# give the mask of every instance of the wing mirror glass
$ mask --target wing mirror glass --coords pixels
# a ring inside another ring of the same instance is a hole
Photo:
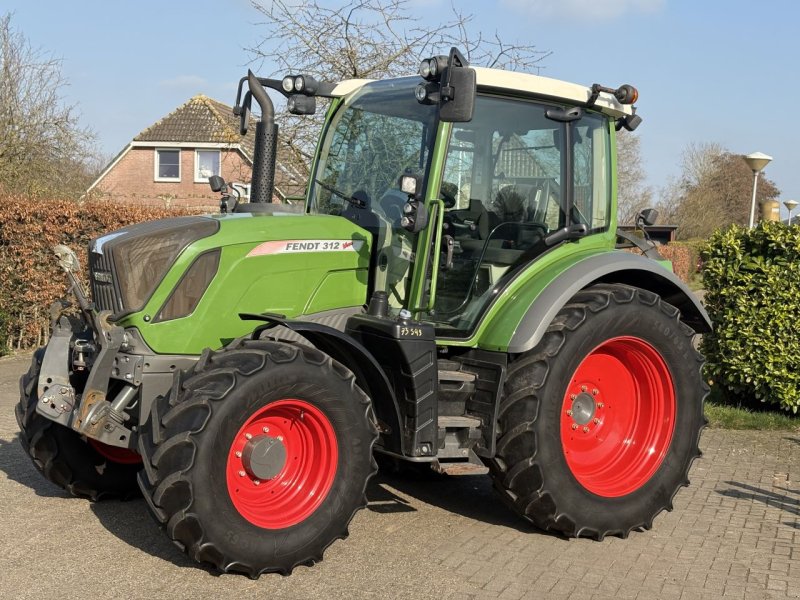
[[[658,218],[658,211],[652,208],[648,208],[641,211],[637,218],[637,222],[639,222],[646,226],[650,226],[654,225]]]

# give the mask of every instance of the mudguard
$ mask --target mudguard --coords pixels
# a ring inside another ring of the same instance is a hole
[[[680,310],[683,320],[698,333],[711,332],[712,325],[707,313],[692,291],[674,274],[655,261],[628,252],[614,252],[590,256],[566,269],[538,295],[515,329],[508,347],[509,353],[521,353],[532,349],[538,344],[550,324],[560,310],[578,291],[595,283],[620,283],[652,291]]]
[[[399,409],[393,388],[385,372],[368,349],[351,337],[332,327],[315,322],[285,319],[282,315],[241,313],[240,319],[263,321],[267,323],[255,329],[251,337],[256,340],[261,333],[280,325],[298,334],[315,347],[333,358],[352,371],[358,384],[371,399],[376,416],[380,435],[377,445],[388,452],[405,455]]]

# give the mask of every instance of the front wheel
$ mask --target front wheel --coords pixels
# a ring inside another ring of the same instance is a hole
[[[679,311],[648,291],[621,285],[597,285],[581,292],[561,310],[536,348],[516,358],[510,365],[499,413],[497,455],[489,464],[495,485],[515,510],[541,528],[558,531],[569,536],[583,536],[601,539],[607,535],[627,536],[633,528],[651,528],[654,517],[664,510],[672,510],[672,499],[680,487],[688,484],[688,471],[693,459],[699,456],[698,441],[704,422],[702,404],[708,389],[699,373],[703,361],[692,345],[693,330],[680,321]]]
[[[145,468],[138,481],[155,517],[164,524],[171,539],[194,560],[209,563],[224,572],[237,571],[255,577],[266,572],[290,573],[295,566],[320,561],[324,551],[335,539],[347,537],[347,527],[356,510],[366,505],[365,487],[377,468],[371,454],[377,434],[369,398],[357,387],[352,373],[328,356],[310,347],[250,339],[217,352],[206,353],[189,373],[178,375],[170,396],[160,398],[153,404],[148,431],[139,437]]]
[[[20,399],[15,409],[15,413],[20,430],[19,439],[24,451],[28,454],[37,470],[47,479],[74,496],[85,498],[95,501],[103,499],[128,499],[139,495],[136,477],[142,463],[138,454],[128,449],[113,447],[82,436],[73,430],[52,421],[36,412],[36,406],[39,400],[37,386],[44,353],[44,347],[34,353],[29,370],[20,380]]]

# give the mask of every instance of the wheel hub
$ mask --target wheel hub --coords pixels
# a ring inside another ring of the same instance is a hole
[[[593,418],[596,411],[596,404],[592,395],[585,392],[580,392],[572,401],[572,420],[579,425],[587,425]]]
[[[243,467],[250,477],[260,480],[271,480],[282,471],[286,463],[287,454],[286,447],[281,439],[265,435],[260,435],[250,439],[246,444],[242,452],[242,459]]]

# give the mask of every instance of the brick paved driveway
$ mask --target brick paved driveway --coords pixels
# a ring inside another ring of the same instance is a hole
[[[660,516],[650,532],[632,533],[627,540],[611,538],[599,543],[586,540],[565,540],[539,532],[513,516],[498,502],[486,477],[467,477],[420,482],[380,478],[369,487],[370,506],[355,517],[348,540],[334,543],[319,566],[298,568],[292,577],[270,575],[253,582],[241,576],[216,576],[194,566],[168,542],[148,516],[143,501],[96,503],[72,499],[40,477],[18,445],[12,408],[17,398],[17,377],[27,368],[28,356],[0,360],[0,598],[266,598],[631,598],[800,598],[800,434],[706,431],[701,444],[705,455],[692,469],[692,485],[677,494],[674,511]]]

